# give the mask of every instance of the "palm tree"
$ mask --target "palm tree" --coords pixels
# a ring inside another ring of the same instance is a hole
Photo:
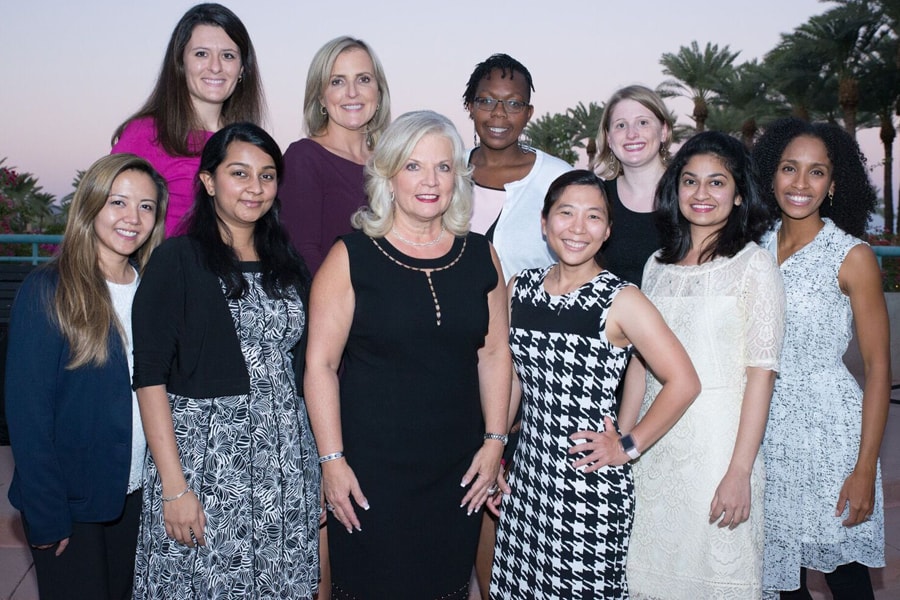
[[[733,69],[733,63],[740,52],[731,52],[726,44],[721,50],[716,44],[707,43],[705,49],[701,52],[697,41],[692,41],[690,47],[682,46],[676,54],[665,53],[660,60],[664,74],[672,78],[661,83],[657,90],[663,97],[683,96],[691,99],[695,103],[692,115],[697,133],[703,131],[709,114],[709,102],[715,95],[720,83],[728,77]]]
[[[580,148],[585,148],[588,161],[591,165],[597,153],[596,141],[604,106],[592,101],[586,106],[581,102],[574,108],[567,109],[566,115],[572,121],[576,131],[573,137],[573,146]]]
[[[81,182],[86,172],[85,170],[77,170],[72,182],[72,191],[64,196],[60,200],[60,212],[59,219],[64,228],[67,219],[71,203],[74,198],[74,194]]]
[[[836,101],[838,85],[836,77],[831,72],[822,72],[822,55],[807,43],[803,43],[794,33],[782,34],[780,43],[764,57],[763,67],[769,75],[768,93],[771,102],[787,109],[791,115],[804,120],[822,119],[832,121],[838,108]]]
[[[717,95],[713,100],[713,110],[710,114],[710,128],[740,135],[743,142],[749,150],[752,146],[761,121],[765,121],[779,114],[778,107],[769,100],[767,83],[770,79],[770,73],[755,59],[737,66],[725,79],[720,81],[716,89]]]
[[[896,61],[900,40],[884,36],[872,50],[871,59],[860,75],[860,84],[867,92],[861,99],[860,108],[875,115],[880,129],[879,136],[884,148],[883,175],[884,208],[885,232],[894,232],[893,187],[892,175],[893,169],[893,143],[896,137],[894,116],[900,107],[897,102],[900,98],[900,67]],[[900,221],[896,228],[900,231]]]
[[[532,120],[524,130],[525,135],[530,145],[574,165],[578,158],[577,154],[572,147],[572,142],[577,132],[573,121],[564,114],[558,113],[552,115],[548,113],[538,118]]]
[[[859,75],[865,65],[871,58],[872,48],[887,31],[885,20],[880,10],[874,10],[872,3],[859,0],[847,0],[839,6],[833,8],[820,15],[813,16],[791,34],[793,44],[817,55],[823,71],[836,77],[838,84],[837,100],[842,112],[845,130],[856,138],[857,118],[860,102]]]
[[[0,159],[0,196],[4,201],[4,205],[11,210],[5,217],[6,224],[11,232],[18,233],[41,231],[44,224],[54,216],[55,198],[52,194],[46,193],[38,182],[38,178],[30,173],[16,171],[16,167],[6,167],[2,166],[6,159]]]

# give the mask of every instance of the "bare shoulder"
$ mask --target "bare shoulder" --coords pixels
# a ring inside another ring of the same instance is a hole
[[[349,256],[348,250],[345,244],[342,240],[338,240],[332,247],[316,274],[313,280],[312,287],[312,294],[316,295],[318,291],[325,289],[333,289],[343,287],[350,287],[350,279]]]
[[[870,287],[876,285],[880,288],[882,277],[881,271],[874,253],[870,246],[861,242],[850,249],[844,259],[838,272],[838,279],[841,289],[845,294],[849,294],[856,288],[863,286]]]

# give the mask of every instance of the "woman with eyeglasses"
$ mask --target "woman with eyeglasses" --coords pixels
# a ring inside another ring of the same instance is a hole
[[[476,66],[468,81],[463,97],[465,106],[474,124],[476,144],[469,157],[474,185],[472,231],[486,235],[492,242],[500,257],[505,279],[509,279],[523,269],[546,266],[554,262],[541,232],[539,216],[547,189],[552,181],[561,174],[573,168],[567,163],[520,142],[520,138],[533,113],[530,97],[534,88],[531,74],[520,62],[505,54],[495,54]]]
[[[560,175],[573,169],[568,163],[522,143],[520,139],[533,113],[530,97],[534,88],[530,72],[520,62],[505,54],[494,54],[476,66],[468,81],[463,97],[464,103],[475,128],[475,147],[468,156],[474,185],[471,231],[485,235],[494,245],[500,259],[504,277],[507,281],[524,269],[545,267],[555,262],[541,231],[540,220],[544,197],[551,183]],[[487,599],[497,521],[485,512],[476,566],[478,581],[483,597]],[[519,418],[517,414],[511,440],[504,455],[508,463],[514,450]]]

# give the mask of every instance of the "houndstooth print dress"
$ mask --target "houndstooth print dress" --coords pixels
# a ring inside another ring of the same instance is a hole
[[[310,599],[317,587],[320,469],[304,402],[296,393],[290,350],[297,343],[305,326],[305,310],[298,297],[286,300],[268,298],[261,285],[259,272],[245,273],[250,289],[244,297],[228,302],[250,377],[250,395],[197,399],[169,394],[177,444],[188,483],[200,500],[207,518],[204,547],[188,548],[167,537],[162,517],[159,476],[149,452],[145,471],[144,504],[136,561],[134,599],[265,598]]]
[[[512,496],[503,499],[490,592],[493,599],[534,598],[627,598],[625,562],[633,514],[633,487],[630,466],[604,467],[588,475],[571,467],[577,456],[567,454],[573,443],[569,436],[579,430],[603,431],[605,415],[615,419],[615,391],[625,368],[630,349],[612,346],[605,337],[606,315],[618,291],[628,284],[605,270],[575,291],[561,296],[550,296],[542,286],[550,267],[523,271],[516,280],[512,296],[510,344],[522,390],[523,421],[519,445],[514,456],[511,478]]]

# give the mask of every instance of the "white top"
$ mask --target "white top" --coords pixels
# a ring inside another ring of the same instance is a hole
[[[548,266],[557,260],[547,245],[541,230],[541,212],[548,187],[559,175],[572,170],[572,166],[562,160],[530,147],[520,146],[526,151],[536,153],[535,162],[530,172],[523,179],[505,184],[506,197],[494,231],[492,242],[499,256],[504,276],[506,282],[525,268],[538,268]],[[473,208],[473,213],[482,213],[476,201]],[[473,223],[482,220],[473,214]]]
[[[633,598],[742,600],[762,597],[764,467],[761,455],[757,456],[750,478],[751,500],[749,520],[733,530],[709,523],[710,506],[718,486],[730,464],[740,422],[747,367],[777,370],[782,342],[785,298],[781,276],[773,256],[752,242],[732,257],[718,257],[701,265],[687,266],[658,263],[655,255],[649,259],[644,271],[642,290],[656,306],[689,355],[701,382],[702,392],[673,427],[634,462],[635,514],[627,566],[629,588]],[[661,383],[648,373],[647,390],[640,413],[644,416],[661,388]]]
[[[132,325],[131,314],[133,301],[139,282],[139,277],[136,271],[133,282],[126,284],[120,284],[107,281],[109,291],[116,314],[125,333],[124,345],[128,363],[129,374],[133,372],[134,367]],[[146,440],[143,428],[136,393],[132,390],[132,445],[131,466],[127,494],[139,489],[142,485],[142,473],[146,449]]]

